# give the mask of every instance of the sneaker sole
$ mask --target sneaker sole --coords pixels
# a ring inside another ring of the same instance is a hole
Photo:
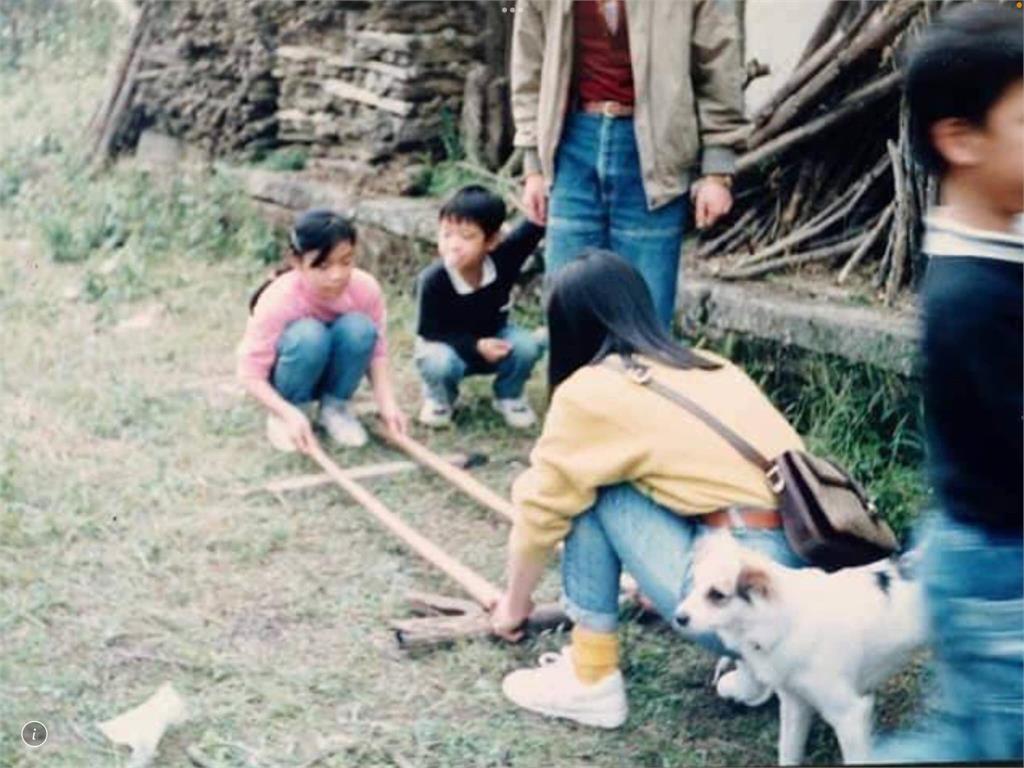
[[[556,710],[540,705],[518,701],[505,690],[505,696],[516,705],[524,709],[549,717],[561,719],[567,719],[584,725],[606,729],[615,729],[623,725],[628,717],[628,708],[624,708],[623,711],[610,714],[602,714],[592,713],[585,710]]]

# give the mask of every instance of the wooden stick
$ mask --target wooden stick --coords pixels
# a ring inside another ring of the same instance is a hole
[[[337,484],[387,528],[419,555],[455,581],[476,601],[482,606],[488,607],[500,598],[501,591],[477,573],[450,556],[439,547],[405,523],[372,494],[352,479],[324,453],[319,445],[315,444],[309,454]]]
[[[867,253],[872,248],[891,221],[894,210],[894,204],[890,203],[876,221],[871,230],[842,268],[836,279],[837,284],[842,285]]]
[[[393,444],[419,463],[433,471],[475,500],[510,521],[514,520],[516,515],[514,506],[506,499],[496,493],[466,471],[452,465],[409,436],[385,434],[379,426],[370,427],[377,436]]]
[[[777,108],[790,96],[799,89],[826,64],[833,59],[842,48],[848,45],[852,35],[856,33],[869,15],[876,10],[876,6],[866,8],[861,11],[851,29],[830,38],[808,59],[800,64],[766,104],[758,112],[754,119],[755,126],[762,126],[768,122]]]
[[[898,35],[914,15],[920,10],[923,0],[906,0],[885,6],[890,15],[876,24],[868,25],[858,33],[850,43],[833,58],[801,88],[782,103],[766,124],[752,133],[748,141],[748,148],[754,149],[780,133],[811,103],[853,65],[869,52],[880,49]]]
[[[819,135],[837,124],[841,123],[873,103],[895,92],[898,88],[902,78],[902,72],[895,71],[850,94],[826,114],[778,136],[745,153],[738,158],[736,164],[736,174],[740,175],[760,166],[767,160]]]
[[[864,237],[858,236],[830,246],[802,253],[785,256],[761,262],[753,266],[722,272],[716,276],[726,280],[746,279],[763,275],[780,268],[813,262],[827,260],[844,254],[854,250]]]
[[[850,213],[862,197],[883,174],[889,165],[883,157],[856,187],[850,187],[847,192],[836,200],[820,214],[798,230],[779,240],[743,262],[743,268],[765,260],[820,233]]]
[[[798,61],[798,66],[806,60],[827,41],[831,38],[847,8],[847,0],[832,0],[813,31]]]
[[[884,300],[886,305],[892,305],[900,286],[906,261],[909,218],[908,197],[901,153],[895,144],[890,139],[886,145],[893,166],[895,194],[895,238],[889,272],[886,279]]]
[[[406,619],[392,621],[391,625],[395,632],[396,640],[403,649],[409,650],[446,644],[462,639],[487,637],[492,635],[489,615],[480,611],[472,614]],[[527,629],[531,631],[540,631],[571,623],[569,619],[562,608],[557,603],[547,603],[536,606],[527,621]]]
[[[277,493],[307,489],[331,483],[332,479],[325,473],[315,473],[284,478],[240,491],[238,495],[249,495],[262,492]],[[374,464],[342,470],[350,479],[358,480],[396,474],[417,469],[421,466],[411,461],[394,461]],[[440,458],[455,466],[464,467],[470,458],[464,454],[449,454]]]

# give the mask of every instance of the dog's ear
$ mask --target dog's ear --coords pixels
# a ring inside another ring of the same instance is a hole
[[[742,568],[737,578],[736,595],[749,603],[752,595],[756,594],[763,599],[770,599],[772,595],[772,588],[771,579],[767,571],[755,565],[746,564]]]

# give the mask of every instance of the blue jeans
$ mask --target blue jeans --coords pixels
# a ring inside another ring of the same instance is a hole
[[[671,326],[678,287],[680,253],[685,231],[688,200],[682,196],[654,210],[649,210],[644,190],[632,118],[614,118],[575,112],[568,117],[557,152],[547,223],[545,260],[550,274],[577,257],[586,246],[611,249],[636,267],[650,288],[658,316],[667,327]]]
[[[329,324],[312,318],[304,318],[289,324],[277,342],[277,355],[270,382],[282,397],[294,404],[303,404],[321,398],[348,400],[356,390],[361,379],[367,372],[377,338],[377,326],[365,315],[353,312],[342,315]]]
[[[594,631],[611,632],[618,627],[619,580],[622,569],[630,573],[663,618],[671,619],[679,602],[690,590],[692,579],[691,568],[694,545],[709,529],[692,518],[682,517],[647,497],[630,484],[625,483],[601,489],[593,507],[575,520],[565,545],[562,563],[563,598],[568,615],[579,625]],[[734,529],[732,534],[743,545],[758,551],[787,566],[799,567],[805,564],[790,548],[781,529]],[[716,653],[726,653],[716,635],[683,633]]]
[[[1024,564],[1021,533],[996,533],[974,525],[960,522],[940,513],[925,521],[921,528],[921,575],[933,649],[936,690],[928,716],[919,728],[882,742],[873,757],[874,762],[934,762],[1021,761],[1024,756]]]
[[[529,332],[508,324],[496,336],[512,344],[511,352],[495,366],[484,370],[473,369],[456,352],[451,346],[443,343],[417,338],[414,355],[415,361],[423,386],[425,396],[433,400],[450,406],[456,401],[460,382],[468,375],[495,374],[493,388],[496,399],[512,399],[520,397],[535,365],[543,353],[545,345]]]

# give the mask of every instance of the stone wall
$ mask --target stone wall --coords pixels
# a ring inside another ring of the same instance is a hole
[[[206,149],[211,155],[250,154],[282,146],[299,146],[321,166],[360,176],[381,176],[384,166],[407,163],[423,152],[439,151],[444,137],[457,131],[467,69],[487,57],[486,35],[488,11],[480,1],[401,0],[146,0],[148,28],[137,86],[118,147],[132,147],[142,129],[152,127]]]

